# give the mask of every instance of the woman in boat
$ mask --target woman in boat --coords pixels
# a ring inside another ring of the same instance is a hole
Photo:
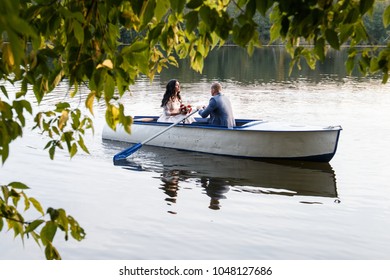
[[[160,122],[166,122],[173,123],[178,121],[191,112],[191,108],[189,105],[185,106],[182,101],[180,93],[180,85],[178,81],[173,79],[168,82],[166,86],[166,90],[162,100],[161,107],[163,108],[163,112],[157,121]],[[185,123],[191,123],[196,120],[191,116],[184,120]]]
[[[221,93],[222,87],[220,83],[216,82],[211,85],[211,94],[212,96],[209,102],[208,106],[198,107],[199,115],[203,118],[210,116],[208,122],[213,125],[226,127],[229,128],[233,128],[236,124],[233,114],[232,106],[228,97]]]

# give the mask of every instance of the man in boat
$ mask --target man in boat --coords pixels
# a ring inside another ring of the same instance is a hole
[[[199,115],[203,118],[210,116],[209,120],[209,124],[231,128],[236,125],[231,104],[228,97],[221,93],[222,87],[220,83],[216,82],[211,85],[211,94],[212,96],[207,107],[203,106],[204,107],[198,107],[199,111]]]

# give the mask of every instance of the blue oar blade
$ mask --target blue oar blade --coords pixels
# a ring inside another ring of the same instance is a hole
[[[131,147],[122,151],[121,152],[116,154],[113,159],[115,161],[126,159],[129,156],[138,150],[142,147],[142,145],[141,143],[137,143]]]

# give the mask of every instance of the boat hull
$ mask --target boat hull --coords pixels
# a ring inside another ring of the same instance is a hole
[[[205,125],[200,122],[191,124],[178,124],[146,144],[148,145],[220,155],[248,158],[264,160],[273,159],[306,160],[310,161],[329,162],[333,157],[336,152],[339,136],[341,130],[341,126],[329,127],[315,127],[291,125],[279,123],[274,123],[259,121],[247,121],[244,125],[230,129],[213,126]],[[131,128],[131,134],[126,133],[122,128],[118,127],[116,132],[105,126],[103,132],[103,138],[106,139],[134,143],[140,143],[146,139],[160,132],[166,127],[170,125],[169,123],[146,122],[135,120]]]

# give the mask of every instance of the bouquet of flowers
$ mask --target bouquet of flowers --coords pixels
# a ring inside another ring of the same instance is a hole
[[[192,110],[192,109],[191,105],[187,105],[181,104],[180,108],[180,112],[183,114],[187,114],[191,112]]]

